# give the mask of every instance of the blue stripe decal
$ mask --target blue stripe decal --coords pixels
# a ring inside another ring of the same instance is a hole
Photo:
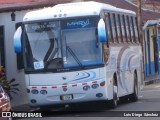
[[[75,83],[80,82],[85,82],[93,80],[95,80],[96,76],[96,73],[93,71],[90,71],[86,72],[78,72],[77,76],[76,77],[78,78],[70,81],[68,82],[70,83],[74,83],[77,82]]]
[[[126,71],[123,72],[122,72],[121,76],[122,75],[121,79],[122,77],[121,81],[124,89],[128,92],[128,88],[126,82],[126,78],[125,80],[126,76],[126,72],[127,67],[130,67],[128,66],[130,57],[133,57],[131,56],[135,55],[135,53],[131,51],[129,52],[125,55],[123,62],[123,66],[124,65],[122,69]]]

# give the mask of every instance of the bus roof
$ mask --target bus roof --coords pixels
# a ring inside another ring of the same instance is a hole
[[[99,15],[102,10],[105,10],[113,12],[117,12],[121,13],[128,14],[136,15],[136,13],[132,11],[123,9],[117,8],[111,5],[97,2],[90,1],[88,2],[81,2],[71,3],[55,5],[54,7],[44,8],[43,9],[29,12],[24,16],[23,20],[24,22],[37,20],[54,19],[63,18],[83,16]]]

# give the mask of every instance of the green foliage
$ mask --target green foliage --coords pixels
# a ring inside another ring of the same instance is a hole
[[[6,79],[5,72],[4,68],[1,66],[0,67],[0,84],[8,95],[9,95],[10,99],[14,99],[13,98],[11,94],[13,94],[11,93],[18,94],[19,89],[18,88],[19,84],[14,83],[16,82],[16,78],[15,80],[14,78],[10,80],[10,81]]]

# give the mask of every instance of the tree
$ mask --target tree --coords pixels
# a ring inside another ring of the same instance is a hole
[[[143,66],[142,68],[143,70],[142,71],[143,75],[142,73],[142,79],[141,77],[142,81],[141,81],[142,83],[145,78],[144,75],[144,42],[143,38],[142,25],[142,14],[141,9],[142,3],[141,5],[141,0],[137,0],[138,12],[138,27],[140,39],[141,46],[142,52],[142,63],[143,61],[142,66]]]

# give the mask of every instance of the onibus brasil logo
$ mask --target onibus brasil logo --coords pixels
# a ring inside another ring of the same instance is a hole
[[[42,117],[41,113],[27,112],[2,112],[2,117],[12,118],[16,117],[17,118],[32,117]]]

